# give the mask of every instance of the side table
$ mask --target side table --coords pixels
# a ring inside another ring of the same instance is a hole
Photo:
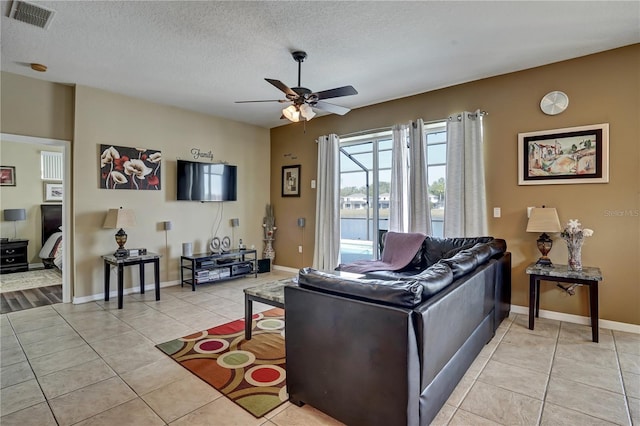
[[[160,281],[159,264],[160,254],[148,252],[144,255],[124,257],[116,257],[112,254],[102,256],[104,263],[104,275],[105,301],[109,301],[110,275],[110,265],[117,267],[118,273],[118,309],[123,309],[123,272],[125,266],[139,265],[141,295],[144,294],[145,273],[144,268],[145,264],[150,263],[154,264],[155,285],[156,301],[160,300]]]
[[[28,259],[28,253],[27,249],[29,240],[23,239],[9,239],[0,242],[0,273],[25,272],[29,270]]]
[[[245,340],[251,340],[253,309],[252,301],[261,302],[273,306],[285,309],[284,301],[284,287],[287,285],[295,285],[297,279],[293,278],[281,279],[283,280],[268,283],[249,288],[244,288],[245,298]]]
[[[567,265],[555,264],[547,266],[535,264],[530,264],[526,269],[526,273],[530,276],[529,303],[529,329],[534,330],[534,311],[535,317],[539,316],[540,281],[548,281],[572,283],[590,286],[589,287],[590,317],[591,317],[592,337],[593,342],[599,342],[598,314],[598,282],[603,280],[601,270],[597,267],[585,267],[580,271],[575,271],[569,270]]]

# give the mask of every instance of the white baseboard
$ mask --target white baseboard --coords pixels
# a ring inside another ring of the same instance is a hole
[[[273,265],[273,269],[275,270],[286,271],[284,272],[298,273],[299,271],[299,269],[298,268],[294,268],[276,265]]]
[[[72,303],[75,304],[80,304],[100,300],[104,300],[104,293],[105,292],[81,297],[74,297]],[[140,292],[140,286],[129,288],[125,288],[123,291],[123,295],[126,295]],[[160,283],[160,288],[173,286],[180,283],[179,279],[175,281],[163,282]],[[153,291],[155,288],[155,284],[145,284],[145,291]],[[110,299],[117,298],[117,283],[115,291],[110,291],[109,294]],[[113,289],[113,282],[112,287]]]
[[[32,270],[38,270],[46,268],[44,267],[46,266],[42,263],[31,263],[28,265],[28,269],[31,271]]]
[[[591,318],[582,316],[552,311],[544,310],[539,310],[539,317],[583,325],[591,325]],[[599,319],[599,327],[602,328],[613,330],[640,334],[640,325],[626,323],[614,321]],[[524,306],[515,305],[511,305],[511,312],[516,314],[529,315],[529,308]]]

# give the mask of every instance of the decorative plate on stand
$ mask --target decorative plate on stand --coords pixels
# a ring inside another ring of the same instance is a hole
[[[210,244],[210,248],[212,252],[219,252],[221,243],[219,238],[218,237],[214,237],[211,241]]]
[[[228,251],[231,247],[231,241],[229,237],[228,236],[224,236],[221,242],[221,250],[224,251]]]

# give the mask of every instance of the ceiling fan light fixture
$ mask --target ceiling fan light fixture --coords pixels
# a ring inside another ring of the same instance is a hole
[[[300,106],[300,112],[302,116],[303,117],[308,121],[312,119],[316,114],[311,107],[307,104],[304,104]]]
[[[300,120],[301,114],[299,109],[294,105],[290,105],[289,107],[285,108],[282,110],[282,114],[289,120],[293,122],[299,122]]]

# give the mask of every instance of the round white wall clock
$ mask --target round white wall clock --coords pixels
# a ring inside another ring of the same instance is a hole
[[[555,115],[559,114],[564,111],[567,107],[569,103],[569,99],[567,95],[563,92],[559,91],[552,91],[545,95],[542,99],[540,103],[540,107],[543,112],[548,115]]]

